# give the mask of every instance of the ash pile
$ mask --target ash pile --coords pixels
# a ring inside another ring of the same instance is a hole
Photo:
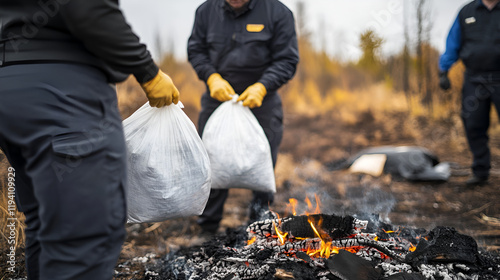
[[[185,248],[166,256],[148,270],[146,279],[172,279],[187,280],[292,279],[378,280],[465,279],[500,279],[500,254],[480,253],[474,238],[459,233],[453,228],[437,227],[430,231],[389,225],[371,217],[365,220],[351,216],[340,216],[320,214],[309,215],[270,219],[253,223],[246,228],[231,229],[200,246]]]

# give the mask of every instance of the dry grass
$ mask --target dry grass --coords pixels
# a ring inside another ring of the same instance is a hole
[[[12,246],[12,240],[15,240],[15,247],[17,248],[24,247],[24,242],[25,238],[24,231],[24,215],[21,213],[16,211],[12,211],[12,208],[9,208],[9,201],[13,201],[9,198],[8,185],[8,171],[9,165],[3,153],[0,150],[0,221],[0,250],[3,250]],[[15,229],[7,226],[13,221],[15,221]],[[18,220],[8,220],[14,218]],[[13,235],[14,239],[11,239]]]

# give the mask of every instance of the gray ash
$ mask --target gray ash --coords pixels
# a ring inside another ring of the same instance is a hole
[[[299,216],[255,222],[246,228],[231,229],[200,246],[188,247],[167,255],[149,270],[153,272],[145,279],[193,280],[292,279],[349,280],[353,279],[374,280],[421,280],[425,279],[446,280],[462,279],[481,280],[500,279],[500,255],[492,253],[479,253],[476,242],[471,237],[459,234],[454,228],[438,227],[430,231],[394,226],[379,222],[365,221],[352,217],[341,217],[330,215],[314,215],[314,217]],[[328,258],[311,252],[330,242],[334,251]],[[320,237],[311,234],[309,220],[322,225],[321,232],[328,234]],[[277,238],[277,232],[287,234],[284,243]],[[247,245],[245,241],[254,237],[254,243]]]

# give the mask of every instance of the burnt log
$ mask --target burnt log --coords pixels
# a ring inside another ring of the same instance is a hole
[[[329,235],[333,239],[345,238],[355,233],[354,230],[355,226],[354,222],[356,220],[351,216],[342,217],[333,215],[315,214],[317,215],[301,216],[296,216],[292,219],[284,221],[281,226],[281,230],[290,234],[295,237],[309,238],[313,238],[317,236],[310,224],[311,220],[314,225],[319,227]]]
[[[472,237],[460,234],[454,228],[446,227],[435,227],[425,238],[421,238],[414,252],[408,253],[405,258],[406,262],[410,263],[415,267],[422,263],[442,262],[451,263],[449,262],[468,263],[473,264],[477,262],[478,250],[477,243]]]
[[[374,267],[371,262],[365,260],[359,257],[354,254],[344,251],[339,251],[339,253],[334,255],[328,259],[325,259],[326,265],[332,274],[343,280],[357,280],[361,279],[368,280],[379,280],[382,275],[382,271]]]

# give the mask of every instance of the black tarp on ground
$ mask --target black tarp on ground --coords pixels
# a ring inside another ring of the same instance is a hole
[[[414,181],[447,181],[450,176],[450,168],[449,163],[439,163],[438,157],[425,148],[414,146],[382,146],[380,147],[374,147],[363,150],[346,160],[343,164],[339,165],[333,169],[346,168],[350,168],[362,158],[366,159],[366,155],[385,155],[386,160],[382,162],[383,166],[383,172],[409,180]]]

